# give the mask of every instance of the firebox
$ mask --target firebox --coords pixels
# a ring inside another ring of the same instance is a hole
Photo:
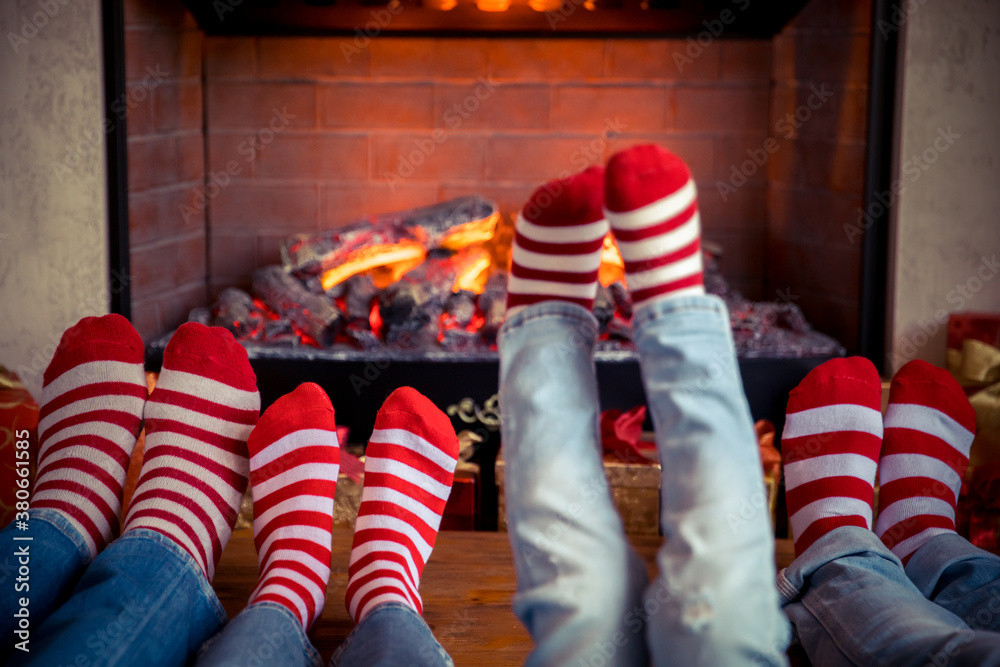
[[[190,4],[127,0],[122,8],[109,0],[105,5],[109,107],[127,102],[108,143],[113,272],[129,276],[129,289],[115,296],[114,310],[129,315],[148,344],[153,368],[170,331],[191,316],[213,321],[220,313],[245,335],[265,406],[304,380],[324,385],[355,440],[364,441],[383,398],[399,384],[414,385],[452,415],[457,430],[479,431],[484,458],[496,453],[497,328],[500,277],[488,267],[503,264],[503,235],[530,192],[544,181],[602,162],[616,150],[641,142],[659,143],[686,159],[696,179],[709,264],[736,315],[744,384],[754,417],[781,421],[787,392],[829,353],[861,353],[881,363],[886,226],[858,223],[873,193],[887,189],[895,43],[870,31],[885,3],[865,1],[776,3],[770,11],[739,1],[509,3],[506,11],[487,12],[472,2],[307,3],[294,1]],[[603,407],[626,409],[644,402],[613,277],[603,286],[602,337],[596,365]],[[799,345],[800,356],[774,355],[755,342],[754,317],[802,329],[798,313],[823,335],[824,345]],[[373,232],[382,235],[343,267],[355,248],[348,236]],[[608,271],[614,274],[614,249],[608,247]],[[313,308],[288,309],[316,297]]]

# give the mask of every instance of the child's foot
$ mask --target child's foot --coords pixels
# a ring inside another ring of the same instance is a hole
[[[246,441],[258,417],[260,401],[254,374],[245,351],[226,329],[187,322],[176,331],[164,353],[163,367],[156,386],[145,406],[146,436],[144,462],[123,531],[145,528],[160,532],[191,554],[209,581],[234,525],[249,475]]]
[[[281,398],[267,409],[249,437],[250,474],[254,511],[254,533],[259,563],[260,579],[247,604],[268,601],[281,604],[297,617],[306,631],[322,612],[329,577],[334,498],[339,469],[340,453],[333,408],[325,392],[314,383],[305,383]]]
[[[677,156],[655,145],[640,145],[615,154],[609,161],[605,174],[605,214],[612,228],[625,265],[626,280],[634,305],[638,307],[656,300],[691,294],[704,294],[700,240],[700,224],[697,206],[697,189],[686,164]]]
[[[99,317],[86,317],[64,333],[52,361],[44,373],[39,428],[40,453],[31,506],[37,509],[45,508],[60,511],[83,537],[93,559],[119,529],[123,488],[130,459],[140,430],[147,391],[143,368],[144,350],[142,340],[129,322],[118,314]]]
[[[879,514],[875,531],[885,545],[905,564],[916,550],[936,535],[955,531],[955,512],[962,481],[968,465],[970,447],[974,438],[976,415],[960,386],[948,372],[916,359],[899,370],[892,381],[889,406],[885,418],[884,444],[879,470]]]
[[[791,392],[781,444],[786,485],[786,498],[797,556],[821,537],[840,526],[855,526],[871,529],[876,468],[882,440],[881,383],[872,362],[860,357],[830,360],[815,369]]]
[[[423,568],[433,549],[441,519],[451,488],[458,455],[458,441],[449,419],[425,397],[412,388],[404,387],[393,392],[381,407],[366,452],[364,484],[350,560],[346,605],[356,623],[380,603],[397,602],[410,606],[420,614],[422,605],[418,590]]]
[[[512,254],[512,266],[508,281],[507,316],[512,315],[530,305],[547,300],[572,301],[591,311],[597,288],[597,279],[603,241],[609,229],[602,210],[603,168],[592,167],[571,177],[551,182],[535,190],[516,221],[516,232]]]

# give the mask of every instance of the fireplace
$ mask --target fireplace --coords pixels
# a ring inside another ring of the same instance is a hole
[[[317,25],[318,3],[221,3],[234,10],[197,19],[179,3],[126,0],[122,16],[111,1],[104,3],[108,47],[108,105],[128,131],[112,133],[109,148],[113,270],[130,279],[112,307],[130,316],[156,357],[164,335],[232,287],[250,291],[255,271],[283,262],[282,245],[292,235],[338,229],[356,220],[475,195],[493,203],[507,222],[535,187],[554,176],[605,160],[611,152],[638,142],[658,142],[685,158],[698,181],[705,240],[721,250],[720,276],[752,300],[792,302],[821,331],[882,366],[885,230],[859,214],[887,185],[895,34],[871,36],[884,2],[811,0],[794,15],[785,2],[770,20],[740,18],[743,2],[618,3],[621,16],[567,1],[559,11],[576,8],[553,27],[517,4],[493,26],[466,6],[435,25],[429,7],[407,14],[412,5],[357,5],[329,25]],[[359,343],[357,350],[313,350],[298,358],[262,348],[253,352],[265,405],[306,379],[322,383],[357,437],[364,439],[380,400],[399,384],[415,385],[453,415],[457,428],[477,429],[495,445],[496,358],[488,348],[455,354],[367,353]],[[787,392],[821,357],[740,360],[753,415],[780,421]],[[628,408],[644,401],[634,357],[614,349],[599,352],[598,373],[604,407]],[[674,12],[654,31],[642,11]]]

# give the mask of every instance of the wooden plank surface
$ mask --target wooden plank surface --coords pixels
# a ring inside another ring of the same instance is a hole
[[[425,619],[437,638],[458,665],[488,665],[500,667],[522,665],[532,646],[531,639],[510,608],[516,582],[507,533],[446,531],[440,534],[421,583]],[[348,528],[334,531],[332,544],[331,575],[324,612],[314,629],[312,640],[326,662],[353,627],[344,605],[352,533]],[[235,531],[221,559],[213,585],[230,619],[240,612],[257,581],[257,563],[251,529]],[[630,540],[649,568],[652,577],[655,573],[654,556],[660,542],[660,537],[633,536]],[[777,562],[781,568],[791,562],[791,541],[779,540],[776,545]]]

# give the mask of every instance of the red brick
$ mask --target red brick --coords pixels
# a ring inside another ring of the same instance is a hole
[[[201,78],[202,72],[203,51],[202,47],[203,41],[203,34],[198,30],[187,29],[180,34],[178,73],[178,78]]]
[[[150,99],[149,91],[139,85],[128,84],[126,88],[125,99],[114,102],[111,108],[111,113],[125,118],[127,133],[129,137],[146,135],[153,132],[153,116],[152,109],[153,105]],[[137,96],[142,96],[144,101],[137,101]]]
[[[287,234],[257,234],[256,247],[255,266],[254,268],[278,264],[282,264],[281,249],[283,242],[291,235]],[[236,275],[245,275],[247,280],[252,277],[252,272]]]
[[[865,153],[864,144],[857,142],[832,143],[823,141],[789,141],[783,143],[769,165],[770,178],[776,182],[787,183],[796,183],[810,187],[851,194],[862,194],[865,163]]]
[[[170,78],[179,78],[183,77],[180,32],[166,29],[144,29],[125,30],[125,70],[127,82],[140,82],[153,71]]]
[[[124,23],[126,27],[149,26],[182,26],[187,12],[181,3],[167,3],[148,0],[124,0]]]
[[[732,133],[763,133],[767,131],[769,94],[766,87],[730,87],[724,88],[690,87],[677,87],[674,93],[674,120],[676,129],[690,131],[706,131]]]
[[[168,189],[162,189],[150,192],[134,192],[129,195],[129,212],[130,246],[138,246],[151,243],[166,236],[188,233],[204,228],[204,205],[196,196],[195,189],[189,185],[183,185]]]
[[[790,34],[778,34],[772,41],[772,77],[776,82],[789,85],[795,82],[799,65],[799,57],[801,53],[804,58],[805,44],[806,37],[792,33]]]
[[[352,187],[331,185],[323,187],[323,207],[321,227],[325,229],[333,228],[374,215],[429,205],[438,201],[436,184],[406,182],[391,188],[383,181],[373,181],[363,186]]]
[[[860,281],[860,246],[854,248],[827,243],[790,240],[770,235],[768,243],[768,270],[770,286],[775,289],[788,286],[793,292],[798,289],[810,289],[834,297],[848,300],[857,298]]]
[[[189,133],[177,137],[178,155],[178,166],[177,179],[181,182],[202,181],[204,177],[204,137],[199,133]]]
[[[318,209],[318,191],[316,185],[268,185],[236,180],[222,190],[209,202],[211,224],[220,228],[233,227],[260,230],[286,230],[290,232],[309,231],[317,229]]]
[[[354,38],[326,37],[318,38],[296,37],[261,37],[258,41],[258,73],[261,78],[300,81],[332,76],[367,76],[370,69],[368,49],[358,49],[354,44]]]
[[[439,200],[444,201],[457,197],[477,194],[496,203],[503,218],[511,221],[523,207],[529,196],[541,183],[532,181],[520,183],[505,182],[501,184],[488,183],[484,184],[476,184],[462,183],[454,184],[446,183],[441,186]]]
[[[250,37],[212,37],[205,37],[204,48],[205,72],[208,79],[239,78],[252,77],[256,75],[256,38]]]
[[[188,320],[191,309],[208,305],[207,292],[207,286],[204,281],[181,287],[170,294],[157,297],[157,303],[160,321],[164,329],[162,334],[175,329]]]
[[[561,130],[577,130],[600,131],[612,125],[621,131],[639,133],[660,131],[665,128],[666,90],[659,86],[558,86],[553,88],[552,116],[553,126]]]
[[[737,186],[745,182],[763,183],[767,181],[768,166],[776,154],[781,152],[782,146],[776,139],[770,142],[768,137],[731,137],[723,136],[716,139],[716,160],[715,179]],[[771,153],[766,149],[777,147],[777,153]]]
[[[439,129],[432,132],[416,135],[377,135],[372,137],[372,153],[374,157],[372,178],[389,186],[391,181],[438,181],[442,179],[455,178],[478,180],[483,179],[486,162],[487,139],[457,135],[452,131]]]
[[[149,105],[152,109],[153,131],[160,133],[168,132],[178,129],[201,129],[202,123],[201,85],[196,82],[163,82],[150,92],[150,101],[137,104],[136,108]]]
[[[145,300],[139,301],[133,300],[131,316],[130,320],[133,326],[142,338],[145,344],[148,344],[161,336],[164,332],[161,328],[159,321],[158,310],[155,302],[151,300]]]
[[[553,80],[584,80],[604,77],[605,40],[596,39],[562,39],[532,38],[520,39],[502,38],[487,40],[490,61],[489,70],[492,77],[499,79],[513,79],[518,81]]]
[[[199,235],[131,249],[132,292],[133,298],[140,299],[144,296],[186,285],[196,281],[204,282],[206,275],[205,239],[203,235]]]
[[[756,184],[746,184],[733,192],[726,190],[724,199],[717,182],[702,182],[699,187],[698,203],[703,230],[762,230],[766,228],[768,219],[767,198],[767,187]]]
[[[256,161],[255,174],[260,177],[280,178],[365,179],[368,173],[368,138],[362,135],[322,135],[310,133],[283,133],[275,136],[274,140],[259,151]]]
[[[715,173],[715,140],[711,137],[702,137],[663,132],[654,134],[636,134],[626,133],[610,141],[605,152],[606,158],[615,152],[640,144],[653,143],[661,146],[675,153],[685,161],[697,182],[704,184],[713,182]]]
[[[731,81],[735,80],[753,83],[769,84],[771,76],[771,62],[772,46],[770,41],[760,40],[734,40],[721,42],[722,54],[722,79]]]
[[[443,39],[382,36],[371,41],[367,50],[370,55],[371,76],[376,77],[386,76],[411,78],[425,81],[443,78],[471,78],[487,76],[487,45],[493,40],[455,38]]]
[[[550,127],[550,86],[493,83],[488,87],[480,81],[471,81],[463,85],[436,85],[434,126],[448,128],[525,129],[529,128],[542,129]]]
[[[233,230],[233,233],[221,232],[212,229],[209,241],[209,280],[224,279],[239,279],[249,281],[250,276],[257,265],[257,247],[256,234],[252,231]]]
[[[866,88],[868,80],[869,38],[867,34],[821,34],[808,36],[804,44],[804,58],[796,65],[798,81],[824,82],[839,86],[855,85]]]
[[[843,140],[865,141],[867,106],[867,92],[863,89],[838,89],[828,86],[810,84],[793,87],[778,85],[772,89],[771,108],[771,125],[777,136],[782,139],[797,137],[825,140],[835,136]],[[828,95],[834,93],[823,102],[820,95]],[[818,109],[809,108],[810,104]]]
[[[649,81],[654,80],[676,81],[715,80],[719,78],[722,49],[718,41],[705,47],[687,40],[635,39],[608,39],[607,46],[608,77],[616,79]]]
[[[280,116],[286,113],[290,116],[288,124],[293,127],[314,127],[316,123],[316,89],[313,85],[270,83],[213,83],[207,87],[207,126],[212,129],[241,128],[257,131],[267,127],[272,123],[282,124],[283,120]]]
[[[433,87],[429,84],[336,83],[318,86],[318,93],[321,125],[340,128],[430,128],[433,122],[434,102]]]
[[[740,278],[745,279],[750,278],[760,281],[762,287],[764,277],[762,270],[766,263],[764,258],[766,243],[766,236],[763,230],[752,230],[722,231],[706,229],[703,235],[706,242],[712,242],[721,246],[723,253],[718,265],[723,276],[728,279]]]
[[[156,138],[130,139],[127,143],[127,152],[129,191],[136,192],[154,187],[175,184],[178,176],[178,149],[176,137],[161,137]]]
[[[771,234],[787,239],[860,248],[861,237],[852,233],[864,222],[861,193],[854,196],[801,187],[771,184],[768,195],[768,227]]]
[[[210,173],[226,172],[233,176],[247,178],[255,176],[256,157],[258,145],[252,133],[233,131],[211,131],[207,138],[208,168]]]
[[[581,136],[573,138],[543,136],[497,135],[491,139],[490,163],[486,176],[491,180],[511,180],[530,181],[540,185],[554,178],[567,176],[591,165],[603,163],[607,142],[597,136]]]

